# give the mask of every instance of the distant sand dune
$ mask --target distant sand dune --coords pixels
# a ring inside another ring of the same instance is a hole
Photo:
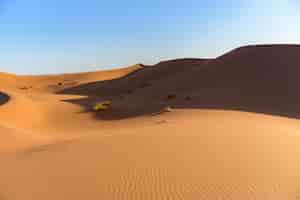
[[[51,75],[31,76],[18,76],[18,87],[25,87],[35,89],[41,91],[46,91],[51,92],[61,90],[64,88],[66,88],[89,82],[97,81],[101,81],[105,80],[118,78],[123,76],[142,67],[141,65],[133,65],[135,66],[126,67],[121,69],[92,72],[72,74]]]

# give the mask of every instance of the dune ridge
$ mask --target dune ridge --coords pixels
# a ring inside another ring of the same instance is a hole
[[[298,103],[300,96],[297,91],[300,57],[300,45],[259,45],[238,48],[215,59],[185,59],[161,62],[153,66],[147,66],[127,76],[118,79],[112,80],[89,83],[65,89],[57,93],[60,94],[74,94],[88,96],[85,100],[81,99],[77,101],[73,99],[69,101],[87,108],[90,107],[90,102],[97,97],[104,99],[111,99],[119,105],[119,111],[109,116],[97,116],[103,119],[120,119],[128,117],[143,115],[156,112],[162,108],[163,104],[167,104],[176,108],[206,108],[244,111],[270,114],[294,118],[299,118],[300,114],[300,107]],[[131,103],[137,105],[128,111],[120,104],[130,105]],[[169,96],[174,96],[178,96],[171,101],[163,101]],[[143,108],[144,101],[149,102],[149,107],[146,109]],[[101,91],[101,95],[97,95],[97,91]],[[118,100],[126,95],[126,99]]]

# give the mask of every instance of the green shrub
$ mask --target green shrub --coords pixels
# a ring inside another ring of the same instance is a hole
[[[104,111],[110,109],[112,104],[111,101],[104,101],[102,102],[98,102],[94,104],[93,109],[93,110],[97,112],[98,111]]]

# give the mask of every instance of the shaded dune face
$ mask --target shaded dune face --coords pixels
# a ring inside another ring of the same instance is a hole
[[[96,114],[96,117],[103,119],[119,119],[159,112],[164,106],[171,106],[177,108],[207,108],[231,110],[237,110],[277,115],[295,118],[300,118],[300,95],[298,91],[300,68],[300,46],[296,45],[261,45],[259,46],[248,46],[236,49],[215,59],[185,59],[162,62],[152,66],[147,66],[119,79],[89,83],[66,89],[59,92],[61,94],[74,94],[87,96],[86,98],[67,100],[64,101],[82,105],[88,112],[94,101],[111,99],[114,104],[113,112]]]
[[[158,63],[157,65],[151,66],[145,66],[123,77],[117,79],[105,81],[99,81],[81,85],[76,87],[66,89],[57,93],[64,94],[77,94],[91,96],[99,96],[99,92],[101,91],[101,95],[112,96],[123,94],[130,93],[138,89],[146,89],[154,85],[151,83],[156,81],[173,79],[176,75],[178,76],[182,76],[182,73],[190,72],[190,69],[197,68],[207,62],[209,60],[203,59],[182,59],[178,60],[175,60]],[[162,84],[161,87],[165,87]]]
[[[1,92],[0,93],[0,106],[8,102],[10,97],[6,94]]]

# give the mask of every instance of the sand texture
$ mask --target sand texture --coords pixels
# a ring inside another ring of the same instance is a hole
[[[300,94],[298,90],[300,67],[300,46],[292,45],[263,45],[238,48],[215,59],[184,59],[165,61],[152,66],[138,65],[114,70],[72,74],[33,76],[20,76],[0,72],[0,200],[65,200],[100,199],[111,200],[251,200],[300,200]],[[105,111],[95,112],[91,109],[95,103],[109,99],[112,103],[112,108]]]

